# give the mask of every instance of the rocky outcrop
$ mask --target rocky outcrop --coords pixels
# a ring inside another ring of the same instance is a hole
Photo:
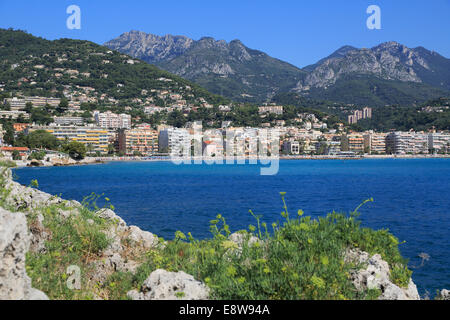
[[[0,258],[0,299],[34,299],[43,298],[42,293],[31,288],[31,281],[25,274],[25,255],[28,250],[37,253],[43,253],[47,251],[45,243],[51,236],[51,231],[44,226],[44,216],[40,213],[27,224],[26,216],[34,212],[36,208],[56,204],[65,204],[58,211],[59,215],[65,220],[79,215],[82,205],[77,201],[68,201],[33,188],[24,186],[12,180],[11,170],[7,170],[2,173],[3,186],[6,191],[5,205],[9,208],[22,211],[24,213],[11,213],[2,209],[1,210],[9,213],[0,223],[0,237],[2,254]],[[104,232],[111,241],[109,246],[104,250],[98,260],[93,261],[92,265],[97,270],[91,280],[102,283],[115,271],[134,272],[140,264],[134,257],[160,245],[158,237],[135,226],[128,226],[123,219],[110,209],[105,208],[95,212],[99,217],[108,221],[112,222],[111,227]]]
[[[416,287],[411,278],[407,288],[401,288],[390,281],[390,271],[388,263],[382,259],[380,255],[378,254],[371,256],[366,252],[358,250],[347,250],[345,257],[346,261],[359,265],[363,265],[364,267],[358,270],[351,271],[351,279],[357,290],[362,291],[366,289],[377,289],[381,291],[381,294],[378,299],[381,300],[421,300]]]
[[[26,218],[24,214],[19,212],[13,213],[0,208],[0,300],[47,300],[48,298],[44,293],[31,287],[31,279],[27,276],[25,266],[25,255],[29,248],[30,240]]]
[[[93,262],[92,266],[97,270],[92,280],[103,283],[111,273],[118,271],[125,272],[135,272],[140,263],[128,257],[131,252],[135,253],[138,251],[143,253],[160,245],[158,237],[149,232],[142,230],[135,226],[127,226],[124,220],[117,215],[110,209],[105,208],[95,212],[100,218],[114,222],[113,226],[106,231],[106,235],[112,240],[109,246],[104,250],[102,259]]]
[[[360,49],[349,47],[343,47],[331,55],[327,58],[321,60],[316,64],[307,68],[310,73],[297,84],[296,91],[302,91],[309,90],[309,88],[326,88],[334,84],[340,79],[350,75],[358,74],[369,75],[386,80],[396,80],[404,82],[413,82],[420,83],[429,81],[431,77],[423,75],[428,73],[435,74],[443,72],[442,68],[438,68],[432,65],[439,59],[443,65],[449,65],[448,60],[423,48],[409,48],[391,40],[370,49],[364,48]],[[441,82],[440,86],[449,88],[450,83]]]
[[[437,298],[439,300],[450,300],[450,290],[444,289],[442,290],[441,290]]]
[[[140,293],[136,290],[129,291],[127,295],[131,300],[175,300],[179,299],[186,300],[206,300],[209,296],[209,288],[201,282],[194,279],[194,277],[181,271],[176,273],[158,269],[151,273],[149,277],[144,281]]]
[[[8,190],[8,194],[5,200],[5,204],[12,207],[16,210],[23,211],[30,211],[35,208],[64,202],[61,198],[54,196],[36,189],[24,186],[12,180],[12,175],[10,170],[6,170],[4,173],[5,182],[4,183],[4,187]]]
[[[229,236],[229,240],[235,243],[241,251],[245,244],[249,246],[251,246],[255,244],[256,243],[261,243],[261,240],[260,240],[256,237],[252,235],[247,232],[235,232]]]

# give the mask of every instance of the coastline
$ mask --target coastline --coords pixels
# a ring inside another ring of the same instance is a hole
[[[278,158],[260,158],[256,157],[228,158],[227,157],[221,158],[208,157],[194,158],[179,158],[180,161],[187,161],[218,162],[216,163],[226,162],[231,160],[234,163],[245,163],[248,161],[261,161],[290,160],[353,160],[388,159],[450,159],[450,155],[418,155],[372,155],[350,156],[318,155],[312,155],[281,156]],[[141,157],[89,157],[80,161],[64,162],[54,162],[40,161],[39,164],[29,161],[15,161],[16,165],[15,169],[31,167],[49,167],[72,166],[97,165],[110,163],[111,162],[171,162],[170,157],[163,158]]]

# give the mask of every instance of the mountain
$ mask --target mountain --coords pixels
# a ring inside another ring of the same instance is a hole
[[[26,95],[64,97],[62,96],[83,97],[84,101],[106,104],[128,105],[156,102],[164,106],[163,98],[171,94],[179,94],[171,96],[188,104],[197,105],[207,102],[211,104],[222,103],[227,100],[210,93],[196,84],[146,63],[100,45],[87,41],[67,39],[62,39],[51,41],[31,35],[20,30],[0,29],[0,86],[2,91],[19,93]]]
[[[320,60],[316,63],[305,67],[302,69],[309,72],[312,71],[318,66],[325,62],[326,60],[334,58],[340,58],[345,57],[346,54],[350,51],[356,50],[358,49],[352,46],[346,45],[337,50],[330,55]]]
[[[196,41],[183,36],[177,36],[167,35],[162,37],[137,31],[131,31],[123,34],[117,38],[103,44],[110,48],[130,55],[156,65],[168,71],[195,82],[212,92],[223,95],[238,101],[260,102],[269,100],[276,93],[290,90],[306,75],[304,71],[290,64],[271,57],[262,52],[248,48],[239,39],[228,42],[221,40],[216,40],[210,37],[204,37]]]
[[[183,36],[166,35],[162,37],[137,31],[132,31],[123,34],[117,38],[106,43],[105,46],[144,60],[187,79],[191,80],[217,94],[221,94],[238,101],[263,102],[281,93],[288,92],[296,92],[305,97],[322,100],[328,99],[343,103],[358,103],[379,106],[390,104],[417,104],[427,100],[450,95],[450,60],[434,52],[421,47],[411,49],[396,42],[386,42],[370,49],[360,49],[350,46],[344,46],[316,63],[301,69],[287,63],[271,57],[262,52],[248,48],[237,39],[228,43],[222,40],[218,41],[209,37],[196,41]]]

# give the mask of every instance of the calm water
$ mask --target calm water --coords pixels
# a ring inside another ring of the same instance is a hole
[[[129,224],[133,224],[166,238],[172,238],[176,230],[191,232],[197,238],[209,237],[209,221],[219,213],[224,215],[233,230],[244,229],[255,222],[247,209],[264,216],[263,220],[269,223],[280,219],[281,205],[279,192],[285,190],[289,209],[294,212],[300,209],[313,216],[323,215],[333,210],[347,212],[352,210],[365,199],[373,197],[375,202],[366,204],[361,210],[363,225],[377,229],[388,228],[402,241],[407,241],[400,247],[403,255],[410,259],[410,265],[420,265],[419,253],[426,252],[430,257],[423,267],[414,269],[413,277],[422,295],[427,290],[433,296],[437,289],[450,288],[450,251],[450,211],[450,160],[440,159],[389,159],[385,160],[333,161],[281,161],[278,176],[260,176],[258,165],[191,165],[177,166],[167,162],[117,162],[108,164],[74,167],[26,168],[15,170],[18,182],[28,185],[32,179],[37,179],[41,190],[54,194],[61,194],[63,198],[81,200],[92,192],[105,195],[110,198],[116,212]]]

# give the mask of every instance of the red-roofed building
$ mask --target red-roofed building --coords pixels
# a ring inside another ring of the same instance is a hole
[[[28,155],[30,151],[30,149],[26,147],[1,147],[1,152],[6,155],[12,157],[12,155],[14,151],[18,151],[20,156],[22,159]]]
[[[31,125],[27,123],[14,123],[13,126],[15,132],[21,132],[23,131]]]

